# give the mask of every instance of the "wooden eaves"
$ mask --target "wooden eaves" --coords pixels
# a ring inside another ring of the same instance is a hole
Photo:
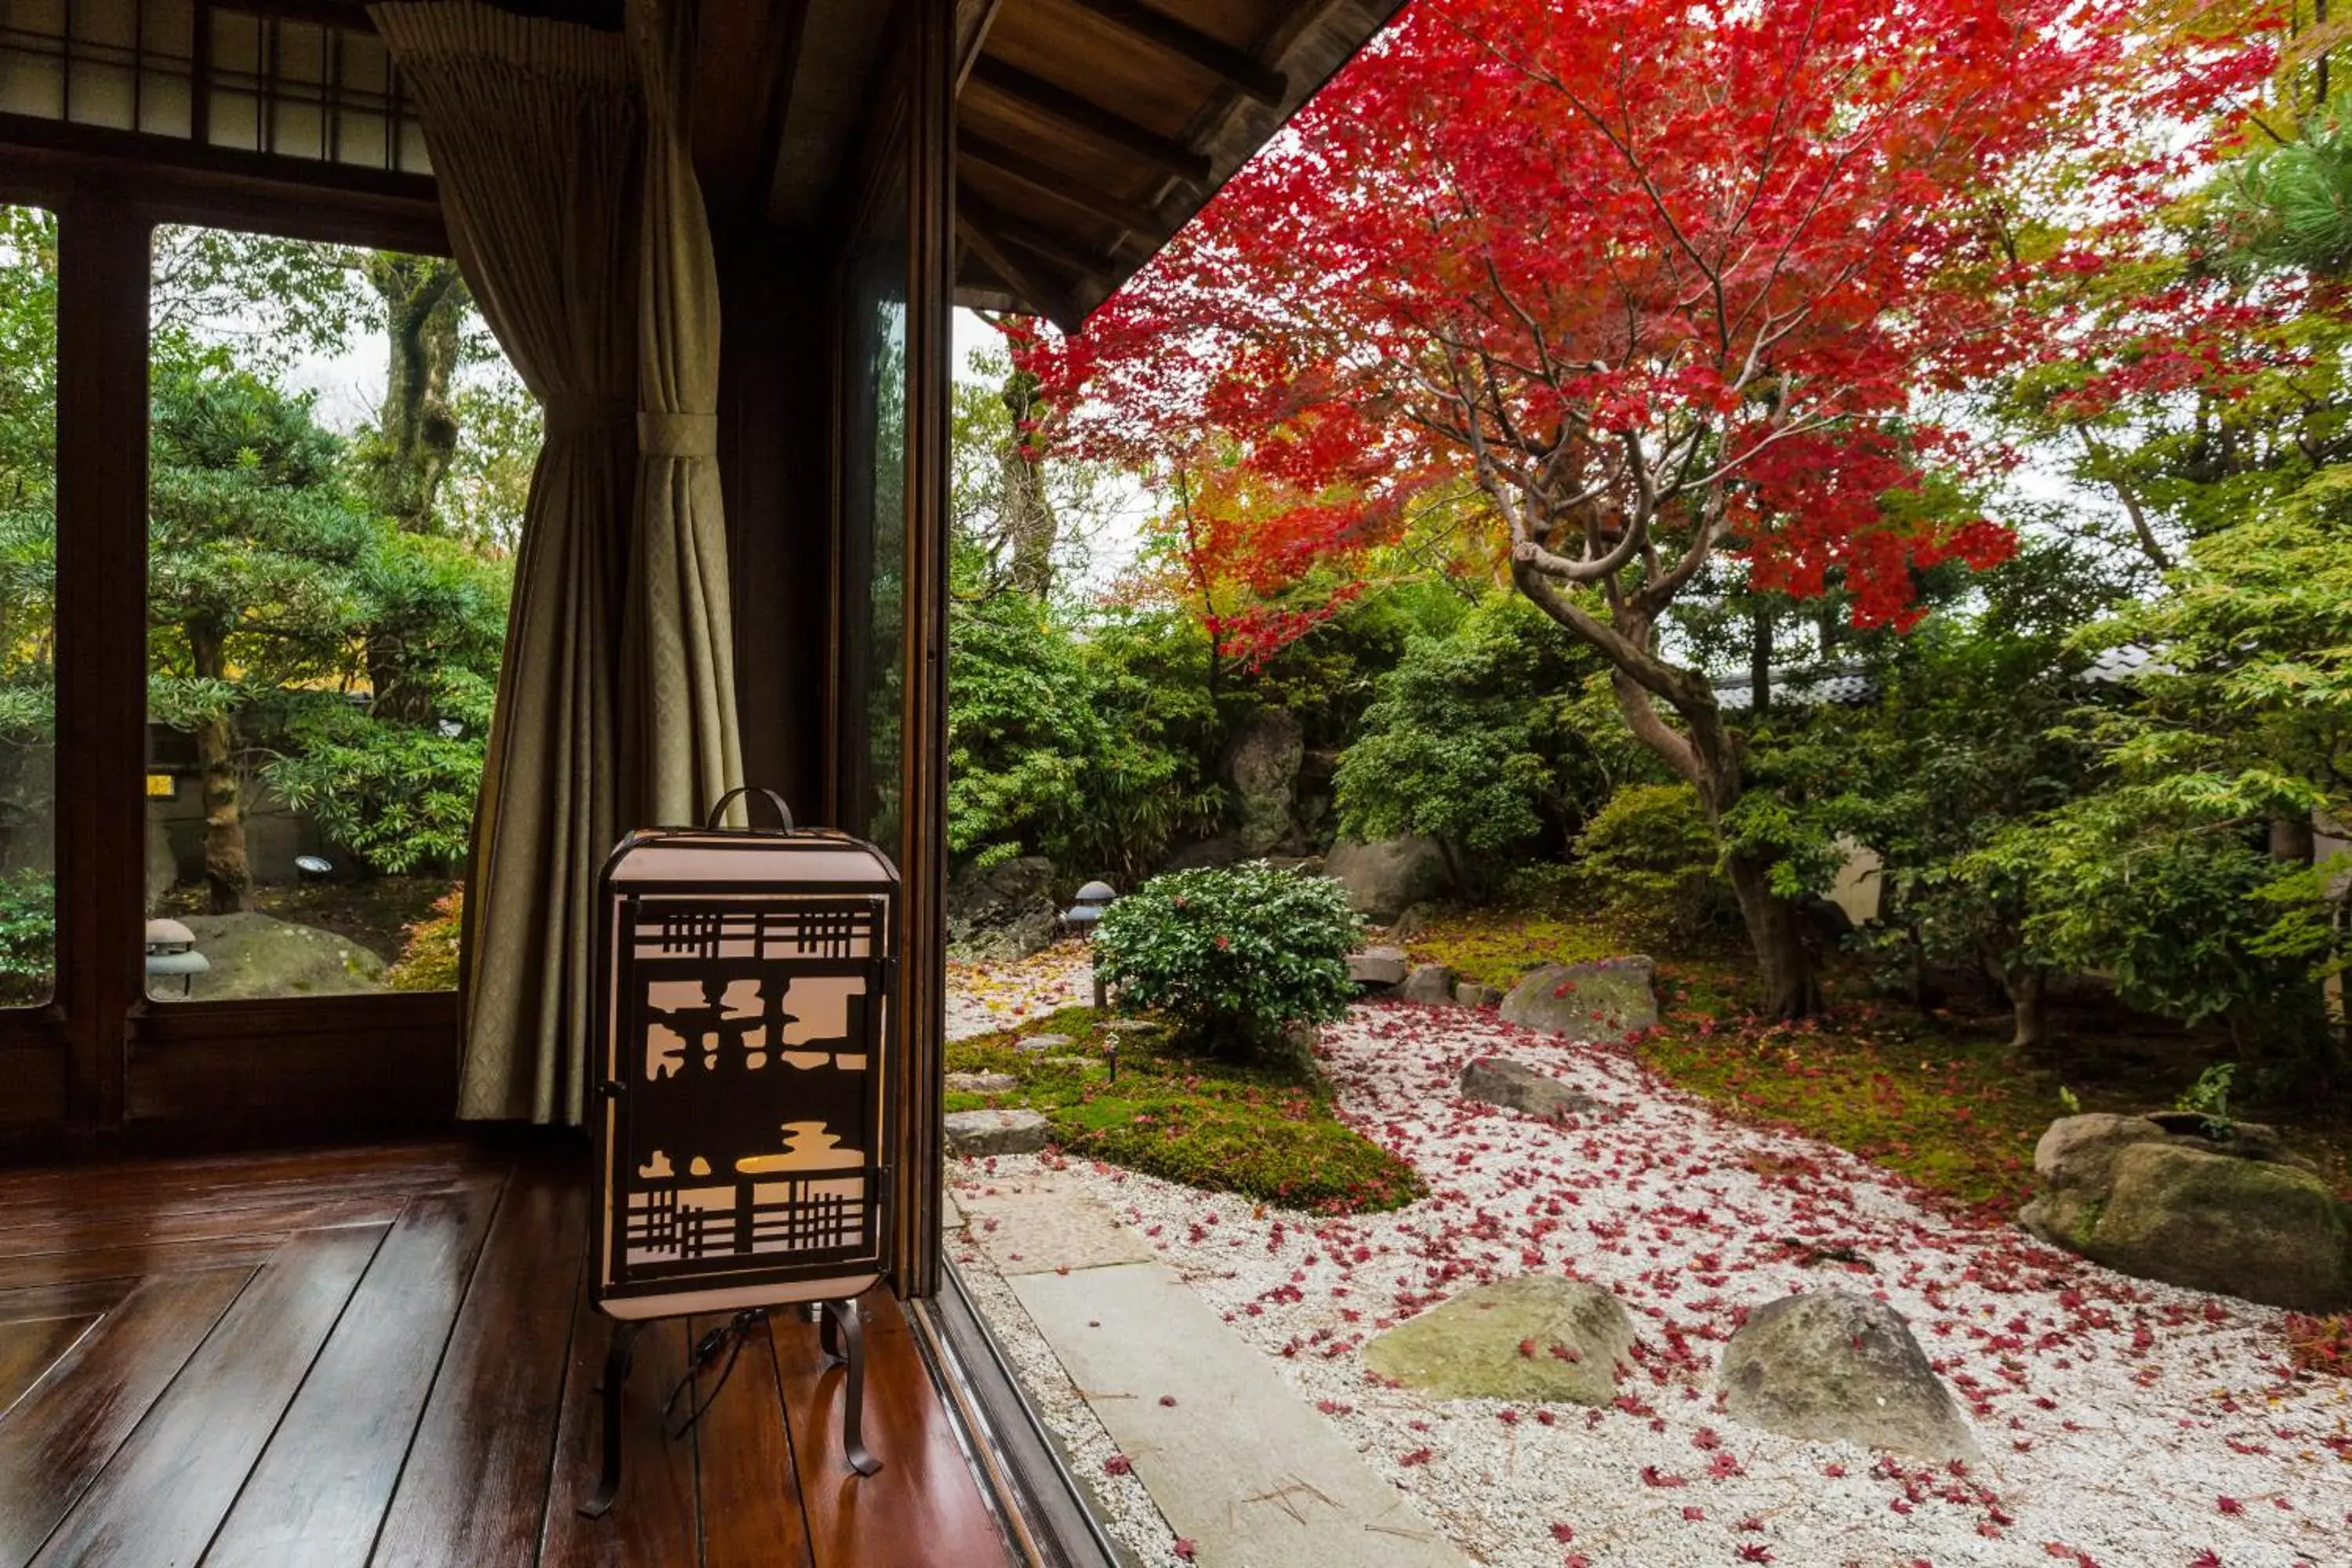
[[[957,303],[1044,316],[1071,331],[1158,250],[1331,74],[1390,20],[1402,0],[958,0]]]

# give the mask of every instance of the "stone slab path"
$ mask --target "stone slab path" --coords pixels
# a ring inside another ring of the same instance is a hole
[[[1466,1568],[1465,1559],[1432,1528],[1179,1277],[1159,1262],[1130,1262],[1008,1274],[1007,1283],[1139,1477],[1176,1535],[1192,1539],[1202,1568]],[[965,1205],[978,1218],[983,1204],[966,1194]]]

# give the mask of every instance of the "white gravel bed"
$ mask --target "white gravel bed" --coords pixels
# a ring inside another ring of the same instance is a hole
[[[2298,1377],[2285,1363],[2278,1313],[2235,1300],[2124,1279],[2039,1244],[2015,1228],[1973,1229],[1941,1217],[1885,1171],[1819,1142],[1740,1125],[1660,1083],[1620,1047],[1568,1046],[1475,1012],[1391,1003],[1363,1006],[1324,1032],[1323,1054],[1346,1118],[1422,1171],[1433,1195],[1395,1214],[1334,1218],[1282,1211],[1095,1164],[1075,1169],[1468,1555],[1499,1568],[1662,1568],[1749,1563],[1901,1568],[2072,1563],[2077,1568],[2340,1568],[2352,1563],[2352,1395],[2339,1381]],[[1746,1429],[1719,1415],[1710,1386],[1718,1346],[1745,1310],[1783,1295],[1833,1286],[1879,1293],[1903,1313],[1973,1420],[1986,1463],[1949,1469]],[[1622,1298],[1643,1336],[1615,1409],[1436,1401],[1375,1384],[1360,1362],[1364,1339],[1468,1285],[1527,1272],[1559,1272],[1604,1284]],[[1557,1074],[1602,1100],[1610,1113],[1558,1128],[1455,1098],[1463,1062],[1499,1053]],[[1002,1315],[1010,1292],[974,1285],[1097,1488],[1108,1441],[1034,1334]],[[1800,1263],[1805,1252],[1850,1247],[1874,1266]]]
[[[1091,1001],[1092,976],[1088,951],[1084,942],[1064,942],[1027,959],[996,963],[950,963],[947,978],[946,1030],[948,1039],[960,1039],[1013,1026],[1061,1007]]]
[[[982,1315],[1041,1418],[1061,1442],[1066,1462],[1095,1496],[1097,1517],[1118,1542],[1132,1551],[1140,1563],[1181,1565],[1174,1536],[1139,1479],[1123,1467],[1111,1467],[1119,1449],[985,1253],[957,1230],[947,1237],[950,1254],[973,1303]],[[1036,1165],[1041,1156],[1021,1156],[981,1162],[950,1160],[948,1177],[950,1190],[982,1191],[991,1184],[991,1173]]]

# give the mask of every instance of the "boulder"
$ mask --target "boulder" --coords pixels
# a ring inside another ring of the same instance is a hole
[[[209,968],[194,976],[187,998],[201,1001],[355,994],[379,991],[385,961],[376,952],[339,933],[254,911],[189,915],[184,921]],[[181,996],[177,981],[158,987],[157,994],[174,1000]]]
[[[1598,1110],[1598,1103],[1583,1093],[1522,1063],[1503,1058],[1476,1058],[1465,1066],[1459,1081],[1462,1098],[1515,1110],[1544,1120],[1557,1120]]]
[[[1652,986],[1653,963],[1646,956],[1634,955],[1572,964],[1547,964],[1528,973],[1501,1001],[1500,1013],[1503,1020],[1579,1042],[1617,1038],[1658,1023],[1657,1006]]]
[[[1007,1092],[1018,1088],[1019,1080],[1011,1074],[992,1072],[948,1072],[945,1079],[946,1088],[950,1092],[990,1094]]]
[[[1297,784],[1304,753],[1304,731],[1298,721],[1286,709],[1268,708],[1260,710],[1239,728],[1225,750],[1221,772],[1234,792],[1236,803],[1236,837],[1247,855],[1263,855],[1293,835]]]
[[[1183,846],[1171,852],[1160,864],[1160,870],[1170,871],[1226,867],[1238,864],[1252,858],[1239,836],[1227,834]]]
[[[1585,1282],[1547,1276],[1523,1276],[1471,1289],[1372,1339],[1364,1348],[1365,1367],[1376,1374],[1443,1399],[1475,1397],[1607,1405],[1616,1395],[1617,1367],[1629,1357],[1635,1333],[1623,1308],[1610,1291]]]
[[[968,1158],[1037,1152],[1045,1147],[1049,1135],[1045,1116],[1030,1110],[996,1109],[949,1112],[944,1119],[948,1152]]]
[[[1323,874],[1342,884],[1352,909],[1375,923],[1385,924],[1396,921],[1404,910],[1445,892],[1452,878],[1443,850],[1434,839],[1417,835],[1367,843],[1342,841],[1334,845],[1326,858]]]
[[[1844,1442],[1932,1460],[1980,1460],[1981,1454],[1968,1423],[1899,1313],[1883,1301],[1847,1291],[1832,1290],[1783,1298],[1755,1310],[1725,1344],[1717,1384],[1726,1415],[1750,1426],[1803,1439]]]
[[[1439,963],[1418,963],[1412,966],[1400,987],[1399,994],[1407,1000],[1431,1005],[1450,1005],[1454,1001],[1454,976],[1450,968]]]
[[[1028,956],[1051,944],[1056,933],[1057,910],[1052,895],[1053,866],[1043,857],[1021,857],[985,868],[968,866],[950,879],[947,895],[948,944],[951,956],[971,961],[1009,961]]]
[[[2119,1272],[2308,1312],[2332,1313],[2352,1306],[2352,1269],[2347,1269],[2347,1212],[2318,1177],[2286,1165],[2200,1151],[2168,1142],[2135,1144],[2122,1150],[2115,1161],[2113,1184],[2079,1250]]]
[[[1348,955],[1347,963],[1350,980],[1362,986],[1386,988],[1402,984],[1408,973],[1408,960],[1402,950],[1388,947],[1375,947]]]
[[[1506,994],[1498,988],[1463,981],[1455,985],[1454,999],[1457,1005],[1467,1007],[1496,1006],[1503,999]]]
[[[2034,1164],[2043,1189],[2019,1216],[2022,1226],[2046,1239],[2126,1274],[2315,1313],[2352,1307],[2352,1214],[2270,1128],[2252,1123],[2209,1123],[2203,1117],[2163,1113],[2150,1118],[2090,1114],[2061,1119],[2038,1142]]]

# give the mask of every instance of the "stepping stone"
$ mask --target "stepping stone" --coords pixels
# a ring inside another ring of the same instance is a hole
[[[1045,1116],[1031,1110],[992,1109],[950,1112],[943,1118],[949,1152],[971,1158],[1041,1152],[1048,1141],[1049,1131]]]
[[[1034,1054],[1067,1049],[1076,1043],[1068,1035],[1055,1033],[1044,1033],[1021,1037],[1015,1041],[1017,1049]]]
[[[1396,986],[1405,980],[1408,971],[1408,958],[1401,949],[1391,947],[1375,947],[1349,955],[1347,962],[1349,979],[1360,985],[1381,987]]]
[[[1464,1099],[1495,1105],[1552,1121],[1599,1109],[1598,1103],[1585,1094],[1520,1062],[1503,1058],[1477,1058],[1465,1065],[1460,1079],[1460,1093]]]
[[[1011,1074],[993,1072],[950,1072],[946,1075],[946,1087],[950,1091],[989,1094],[1007,1092],[1018,1088],[1019,1080]]]
[[[1156,1262],[1013,1277],[1007,1283],[1134,1469],[1175,1534],[1195,1542],[1198,1562],[1212,1568],[1270,1568],[1276,1564],[1311,1564],[1329,1568],[1468,1568],[1465,1560],[1337,1430],[1291,1390],[1269,1359],[1249,1346],[1169,1268]]]
[[[1457,1005],[1466,1007],[1479,1007],[1499,1005],[1506,994],[1498,988],[1464,981],[1454,987],[1454,999]]]
[[[1150,1243],[1119,1222],[1108,1207],[1062,1173],[1038,1172],[1033,1179],[988,1184],[964,1192],[961,1200],[970,1236],[1005,1276],[1087,1269],[1150,1260]]]
[[[1626,1311],[1614,1295],[1599,1286],[1557,1277],[1529,1275],[1473,1289],[1369,1342],[1364,1352],[1367,1370],[1444,1399],[1476,1397],[1606,1405],[1616,1396],[1617,1365],[1629,1357],[1635,1335]]]
[[[1042,1058],[1040,1066],[1082,1070],[1105,1065],[1105,1058],[1076,1055],[1054,1055]]]

